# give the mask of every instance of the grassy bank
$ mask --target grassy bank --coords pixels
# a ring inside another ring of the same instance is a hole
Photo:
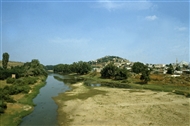
[[[83,77],[85,81],[84,82],[85,85],[94,84],[101,84],[101,86],[104,86],[116,88],[121,88],[138,89],[146,89],[155,91],[172,92],[177,94],[184,95],[187,97],[190,97],[190,82],[186,81],[185,83],[184,80],[188,78],[186,77],[180,77],[182,78],[161,77],[164,78],[156,81],[152,79],[148,84],[142,84],[139,79],[138,77],[129,77],[128,79],[124,80],[103,79],[100,76],[100,74],[89,73],[91,74],[81,76]],[[157,75],[158,77],[160,76],[158,75]],[[183,84],[180,83],[184,82],[183,83]]]
[[[0,122],[1,126],[16,126],[20,123],[21,123],[23,117],[29,114],[33,111],[34,104],[33,102],[33,98],[35,98],[39,92],[40,88],[44,86],[45,85],[45,81],[46,77],[44,76],[40,76],[36,84],[32,85],[31,86],[31,91],[27,94],[23,94],[23,93],[11,96],[13,97],[13,99],[17,102],[13,103],[7,103],[7,110],[6,108],[5,113],[0,115]]]

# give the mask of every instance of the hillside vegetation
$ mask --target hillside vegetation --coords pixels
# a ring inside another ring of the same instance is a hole
[[[8,68],[14,67],[17,66],[21,66],[25,64],[23,62],[13,61],[9,61],[8,64]],[[2,67],[2,61],[0,59],[0,67]]]
[[[7,58],[6,63],[5,60],[3,66],[1,67],[0,68],[0,109],[1,126],[15,126],[19,124],[21,120],[22,117],[25,116],[31,112],[34,105],[32,101],[34,97],[38,94],[39,90],[45,83],[45,79],[47,75],[47,73],[42,64],[36,59],[34,59],[30,62],[23,63],[19,62],[9,62]]]

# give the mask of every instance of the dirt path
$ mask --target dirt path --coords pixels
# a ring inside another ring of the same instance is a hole
[[[162,92],[157,92],[146,90],[134,90],[113,88],[101,87],[96,87],[92,89],[88,89],[81,84],[77,84],[74,90],[63,95],[59,95],[56,99],[57,104],[58,102],[59,108],[58,112],[59,114],[58,119],[61,126],[67,124],[72,126],[109,126],[145,126],[149,125],[156,126],[190,126],[190,99],[180,95],[176,95],[172,93]],[[107,93],[102,93],[94,95],[90,97],[91,90],[94,90],[106,92]],[[72,97],[77,96],[73,99],[67,100],[61,100],[61,97]],[[83,99],[79,97],[77,98],[80,94],[85,94],[85,92],[87,97]],[[67,118],[67,123],[65,121]]]

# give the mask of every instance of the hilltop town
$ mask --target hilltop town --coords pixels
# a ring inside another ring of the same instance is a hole
[[[93,71],[100,72],[106,65],[110,63],[114,63],[114,65],[120,68],[125,68],[130,71],[131,71],[132,67],[135,62],[130,61],[126,59],[116,56],[107,56],[100,58],[96,60],[89,61],[93,69]],[[171,64],[173,66],[174,70],[172,74],[172,77],[176,77],[179,76],[184,73],[185,74],[189,74],[190,72],[190,63],[184,61],[178,62],[178,60],[175,61],[177,62]],[[144,65],[147,65],[149,69],[153,70],[151,72],[151,73],[162,74],[166,74],[170,64],[155,64],[144,63]]]

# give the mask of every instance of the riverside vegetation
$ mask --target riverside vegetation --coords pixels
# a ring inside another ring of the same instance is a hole
[[[82,82],[72,85],[72,90],[68,92],[60,94],[56,97],[54,99],[59,106],[58,111],[58,122],[60,126],[71,125],[116,125],[140,125],[144,126],[149,125],[189,125],[189,98],[185,98],[190,96],[190,77],[188,74],[184,74],[179,77],[175,78],[171,77],[171,68],[167,74],[153,73],[152,70],[147,68],[148,67],[138,61],[132,68],[132,71],[129,71],[124,68],[118,68],[112,63],[107,64],[100,72],[94,71],[90,71],[86,74],[80,75],[77,74],[76,78],[83,78]],[[60,72],[65,73],[61,69]],[[100,86],[102,87],[96,87],[96,85]]]
[[[70,97],[71,96],[64,95],[64,99],[60,94],[59,98],[66,101],[70,99],[86,99],[92,97],[96,95],[101,94],[105,95],[107,91],[98,91],[100,90],[90,88],[91,84],[99,84],[102,86],[117,88],[122,88],[133,89],[130,91],[141,91],[138,89],[147,89],[157,91],[171,92],[189,97],[190,97],[190,79],[189,75],[184,75],[180,77],[176,78],[171,78],[169,75],[169,71],[166,75],[154,73],[152,74],[150,69],[145,65],[139,62],[134,63],[132,67],[132,71],[128,71],[127,69],[123,68],[119,68],[115,66],[113,62],[106,63],[105,67],[99,72],[95,71],[91,71],[92,69],[93,63],[85,62],[82,61],[76,62],[70,65],[66,64],[59,64],[54,66],[52,65],[44,66],[36,59],[32,60],[31,62],[23,63],[20,65],[15,65],[13,66],[9,65],[7,58],[9,58],[8,53],[3,56],[2,67],[0,70],[0,94],[1,98],[0,101],[1,123],[3,126],[10,125],[18,125],[20,122],[22,117],[32,112],[34,106],[32,99],[38,94],[41,87],[45,85],[45,80],[47,76],[46,70],[52,70],[56,73],[63,74],[74,74],[74,82],[77,80],[82,80],[85,87],[84,89],[90,89],[86,91],[81,94]],[[16,78],[11,78],[12,73],[16,75]],[[78,87],[73,86],[73,90]],[[56,79],[62,79],[57,77],[56,77]],[[60,105],[57,101],[55,102]],[[66,120],[66,116],[64,113],[65,118]]]
[[[116,59],[124,60],[118,57],[110,56],[105,58],[101,58],[98,65],[95,67],[100,66],[101,62],[104,64],[108,64],[99,72],[95,71],[92,72],[90,68],[94,65],[90,62],[85,62],[79,61],[81,62],[70,64],[72,65],[64,64],[60,64],[53,66],[47,66],[47,68],[53,69],[55,73],[65,74],[74,73],[78,73],[77,76],[84,78],[84,83],[85,85],[96,84],[101,84],[101,86],[115,87],[120,88],[142,89],[147,89],[157,91],[161,91],[172,92],[178,94],[185,95],[186,97],[190,97],[190,78],[189,74],[183,74],[182,76],[175,78],[174,78],[169,75],[173,74],[174,69],[170,64],[168,68],[167,74],[157,73],[153,73],[151,68],[147,68],[149,67],[140,62],[135,62],[132,67],[131,71],[128,70],[124,67],[119,68],[114,65],[114,60],[112,60],[118,58]],[[86,71],[84,72],[79,72],[81,71]],[[175,68],[179,68],[179,66]]]
[[[19,64],[15,66],[16,62],[14,62],[14,66],[11,66],[7,67],[9,60],[6,58],[9,58],[8,52],[3,54],[2,68],[0,68],[0,115],[0,121],[1,126],[7,126],[9,125],[14,126],[18,125],[21,121],[22,117],[23,117],[32,112],[34,106],[35,106],[32,101],[35,96],[39,93],[39,89],[46,84],[45,83],[45,82],[47,75],[43,65],[36,59],[34,59],[30,62],[24,63],[17,63]],[[11,78],[12,74],[14,74],[16,78]]]

